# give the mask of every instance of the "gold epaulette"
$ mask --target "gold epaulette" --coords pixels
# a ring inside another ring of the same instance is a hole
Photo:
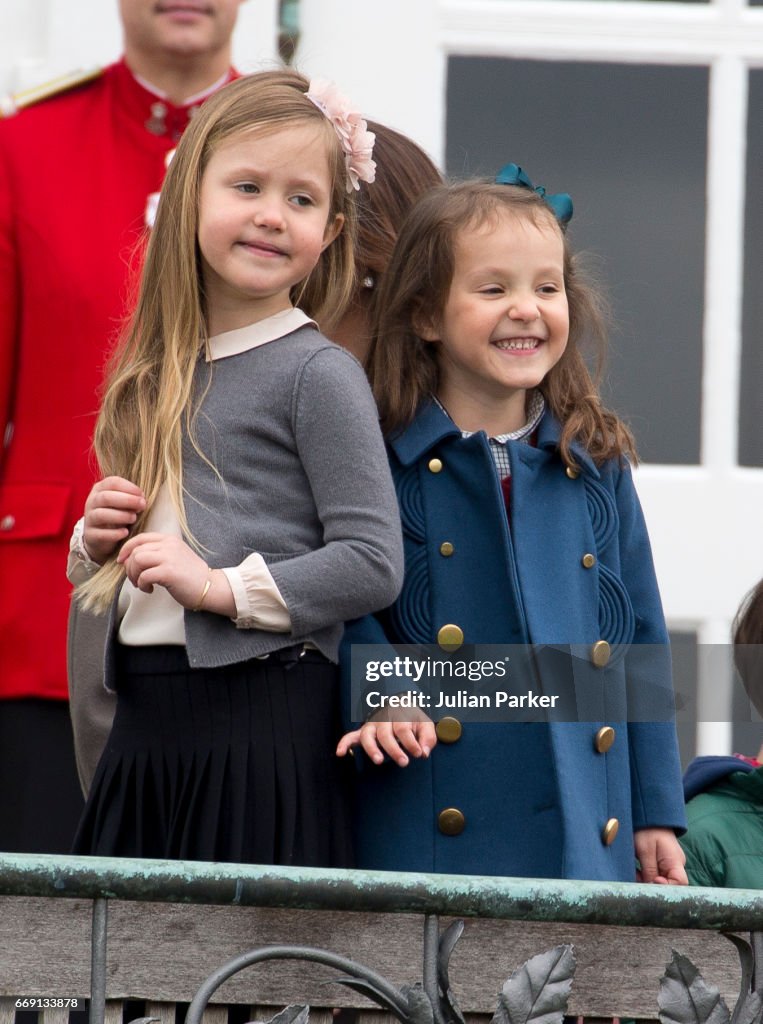
[[[60,76],[43,84],[26,89],[16,93],[0,97],[0,119],[9,118],[25,108],[47,99],[55,96],[100,77],[103,73],[103,68],[99,67],[88,70],[78,70]]]

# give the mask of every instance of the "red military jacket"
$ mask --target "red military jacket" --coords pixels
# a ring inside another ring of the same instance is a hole
[[[0,122],[0,441],[0,545],[0,698],[22,697],[67,698],[65,643],[70,586],[65,577],[68,539],[97,473],[90,448],[105,360],[136,288],[136,271],[149,196],[161,187],[166,159],[199,102],[176,108],[139,84],[123,61],[107,68],[97,77]]]

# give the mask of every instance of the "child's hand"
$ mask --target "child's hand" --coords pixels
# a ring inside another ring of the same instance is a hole
[[[83,543],[90,559],[102,565],[129,533],[130,529],[146,506],[145,498],[141,489],[126,479],[112,475],[94,484],[85,504]]]
[[[636,831],[634,835],[635,851],[641,866],[636,875],[637,881],[660,884],[679,885],[688,885],[688,880],[685,869],[685,855],[672,829],[664,828],[649,828]]]
[[[204,610],[231,616],[235,615],[235,601],[225,574],[220,570],[210,570],[206,562],[179,536],[156,533],[141,533],[125,542],[116,560],[124,565],[129,579],[140,591],[151,593],[155,584],[163,586],[182,607],[193,610],[198,608],[202,601]]]
[[[409,759],[406,752],[416,758],[429,756],[437,741],[434,723],[422,712],[415,709],[406,709],[405,713],[409,720],[405,721],[375,721],[373,717],[360,728],[344,735],[337,746],[336,752],[337,756],[345,756],[355,746],[359,744],[375,764],[382,764],[385,753],[401,767],[408,765]]]

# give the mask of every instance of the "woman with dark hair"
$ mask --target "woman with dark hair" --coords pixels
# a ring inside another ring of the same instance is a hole
[[[373,297],[388,266],[401,225],[414,202],[429,189],[442,183],[442,176],[428,155],[407,136],[378,122],[368,121],[368,128],[375,134],[374,153],[376,176],[372,184],[362,184],[357,198],[358,230],[355,251],[356,288],[340,322],[330,333],[333,340],[345,347],[363,363],[366,359],[370,343],[370,308]]]

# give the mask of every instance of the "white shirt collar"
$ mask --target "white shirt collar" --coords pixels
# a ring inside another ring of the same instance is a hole
[[[310,325],[317,329],[317,324],[301,310],[297,308],[291,308],[275,314],[265,319],[241,328],[222,333],[210,338],[208,348],[209,354],[208,359],[213,361],[242,353],[283,337],[303,326]]]
[[[489,439],[504,444],[511,440],[525,440],[531,435],[545,412],[545,399],[540,391],[534,388],[529,397],[526,422],[522,427],[512,432],[498,435],[492,435]],[[435,400],[445,414],[451,418],[447,410],[435,395]],[[467,438],[477,431],[461,430],[462,437]]]
[[[182,107],[193,105],[201,102],[228,82],[231,73],[229,69],[217,81],[207,88],[193,95],[188,97],[180,103],[174,105]],[[161,100],[169,102],[168,94],[138,74],[131,72],[135,80],[147,91]]]

